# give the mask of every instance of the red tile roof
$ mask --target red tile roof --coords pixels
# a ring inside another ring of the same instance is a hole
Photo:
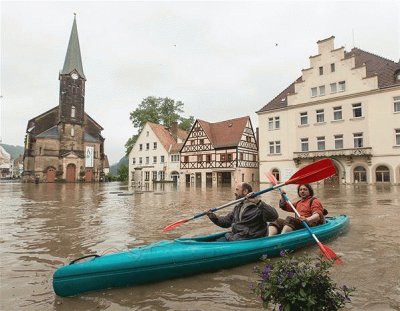
[[[400,84],[400,80],[396,80],[396,75],[400,70],[400,62],[396,63],[392,61],[374,54],[367,52],[357,48],[353,48],[350,52],[345,52],[345,59],[355,56],[355,67],[362,67],[365,63],[366,69],[366,76],[371,77],[375,75],[378,77],[378,88],[384,88]],[[295,82],[303,81],[301,76],[297,80],[290,85],[277,96],[256,113],[287,107],[287,95],[295,93]]]
[[[172,132],[171,134],[171,129],[162,125],[153,123],[152,122],[148,122],[148,123],[152,130],[158,138],[166,151],[171,152],[178,152],[182,146],[182,142],[179,147],[179,145],[173,137]],[[178,128],[177,133],[178,138],[182,140],[183,141],[185,141],[188,135],[188,133],[182,129]]]
[[[246,125],[250,119],[249,115],[241,118],[232,119],[214,123],[210,123],[199,119],[197,121],[205,131],[212,144],[214,148],[219,148],[234,147],[238,146],[240,140],[242,136]]]

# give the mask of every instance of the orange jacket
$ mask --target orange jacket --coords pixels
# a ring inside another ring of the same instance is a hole
[[[316,213],[318,213],[320,217],[318,224],[320,224],[324,223],[323,207],[319,200],[316,198],[314,198],[310,207],[310,202],[312,198],[311,196],[304,200],[300,200],[294,203],[293,204],[296,209],[300,215],[300,216],[305,217],[307,218]],[[284,203],[281,199],[279,206],[284,210],[289,212],[293,212],[292,208],[290,207],[289,203],[285,202]]]

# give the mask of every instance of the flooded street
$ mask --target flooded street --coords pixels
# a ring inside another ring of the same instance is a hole
[[[163,239],[206,234],[221,231],[205,217],[187,223],[167,233],[162,233],[163,227],[180,219],[233,200],[233,188],[177,188],[172,185],[161,185],[153,192],[129,195],[127,186],[117,183],[95,184],[37,184],[0,183],[1,231],[1,291],[0,310],[218,310],[262,310],[261,304],[251,291],[249,284],[257,278],[252,272],[254,263],[236,268],[153,284],[93,292],[70,298],[57,297],[52,290],[52,275],[56,268],[84,255],[96,253],[100,255],[124,250]],[[347,305],[346,310],[400,310],[400,186],[376,185],[321,186],[315,187],[315,193],[332,215],[346,214],[350,216],[350,230],[345,234],[326,244],[343,258],[344,264],[332,268],[332,277],[338,284],[357,287],[351,304]],[[277,207],[279,195],[276,191],[262,195],[264,200],[278,209],[281,216],[287,215]],[[316,245],[296,253],[318,254],[319,250]],[[287,187],[289,198],[296,199],[295,187]],[[232,208],[228,207],[218,213],[225,214]],[[263,189],[269,185],[260,185]]]

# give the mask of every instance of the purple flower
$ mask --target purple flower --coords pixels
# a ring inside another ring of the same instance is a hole
[[[267,264],[261,274],[263,280],[267,280],[269,277],[270,272],[272,269],[272,265],[268,264],[268,266]]]

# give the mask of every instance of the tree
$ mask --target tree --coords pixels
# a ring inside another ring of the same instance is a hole
[[[127,181],[128,179],[129,173],[128,166],[124,164],[120,166],[118,170],[119,181]]]
[[[144,126],[148,122],[152,122],[157,124],[161,124],[167,127],[171,127],[173,122],[180,122],[178,127],[184,130],[188,131],[194,123],[194,117],[192,116],[186,118],[181,115],[184,111],[183,108],[184,104],[180,101],[176,101],[167,97],[165,98],[150,96],[145,98],[135,110],[130,113],[130,120],[132,121],[133,125],[138,131],[138,133],[129,138],[125,145],[126,151],[126,155],[128,156],[138,137]]]

